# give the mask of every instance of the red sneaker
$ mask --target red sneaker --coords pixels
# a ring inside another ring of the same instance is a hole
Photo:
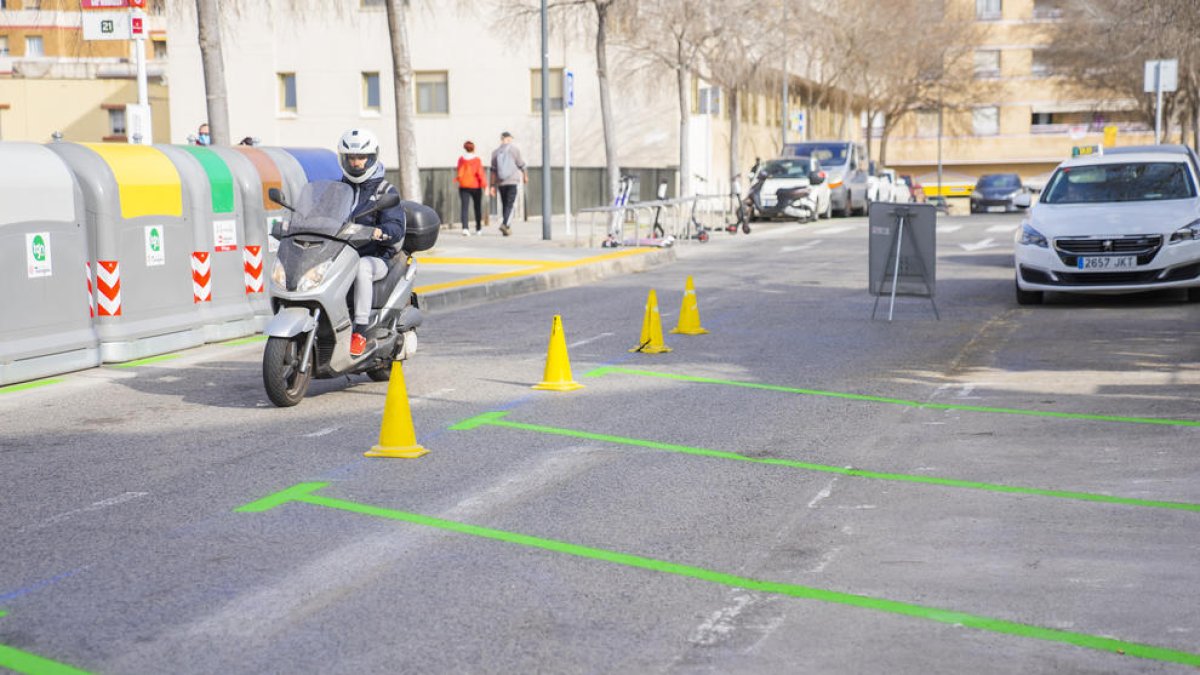
[[[350,345],[350,356],[358,356],[362,355],[366,348],[367,344],[366,338],[361,334],[353,332]]]

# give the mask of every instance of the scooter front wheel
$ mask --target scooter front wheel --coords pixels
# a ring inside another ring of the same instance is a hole
[[[292,338],[268,337],[263,357],[263,381],[269,400],[278,407],[293,407],[302,400],[312,379],[313,367],[311,360],[305,372],[301,373],[300,367],[305,337],[303,334]]]

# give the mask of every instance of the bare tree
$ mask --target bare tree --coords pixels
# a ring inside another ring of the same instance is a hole
[[[405,200],[422,201],[422,192],[417,157],[417,150],[414,117],[415,112],[412,87],[413,81],[413,70],[408,38],[406,11],[409,0],[385,0],[389,32],[394,85],[396,134],[398,151],[399,192]]]
[[[203,69],[209,130],[214,145],[230,145],[230,137],[227,96],[222,54],[220,23],[221,15],[217,0],[195,0],[198,28],[198,39]]]
[[[691,0],[643,0],[638,7],[638,19],[633,28],[633,32],[627,36],[631,54],[648,59],[655,65],[672,71],[675,76],[679,109],[679,196],[688,196],[692,194],[691,182],[690,131],[691,106],[690,95],[692,78],[698,73],[704,48],[715,38],[718,29],[708,22],[709,16],[699,4]]]

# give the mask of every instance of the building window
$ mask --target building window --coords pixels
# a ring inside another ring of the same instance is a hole
[[[416,92],[416,114],[448,114],[448,73],[444,71],[437,72],[415,72]]]
[[[380,78],[378,72],[363,72],[362,77],[363,101],[363,109],[367,111],[379,112],[381,108],[380,93]]]
[[[549,85],[550,111],[563,111],[563,68],[549,68]],[[542,109],[541,86],[541,68],[531,69],[531,112],[540,113]]]
[[[153,40],[153,58],[156,60],[166,60],[168,57],[167,41],[163,40]]]
[[[1046,77],[1053,74],[1053,69],[1045,49],[1034,49],[1032,52],[1031,67],[1031,74],[1036,77]]]
[[[972,111],[972,122],[974,135],[981,136],[997,135],[999,132],[999,108],[995,106],[988,106],[976,108]]]
[[[367,9],[384,8],[386,0],[360,0],[360,8]]]
[[[976,50],[974,53],[974,77],[977,79],[993,79],[1000,77],[1000,66],[1001,52],[998,50]]]
[[[1002,0],[976,0],[976,15],[978,20],[997,20],[1002,18]]]
[[[44,46],[42,36],[27,36],[25,39],[25,57],[40,57],[44,56]]]
[[[719,87],[700,87],[698,90],[698,110],[699,114],[708,115],[719,115],[721,107],[721,91]]]
[[[297,112],[297,102],[296,79],[295,73],[278,73],[280,112],[293,113]]]
[[[9,41],[8,36],[4,35],[0,35],[0,57],[5,57],[9,56]],[[4,0],[0,0],[1,4]]]
[[[1036,19],[1050,20],[1062,18],[1064,12],[1063,8],[1064,0],[1034,0],[1033,16]]]
[[[127,133],[126,112],[123,108],[111,108],[107,110],[109,119],[110,135],[117,136],[122,136]]]

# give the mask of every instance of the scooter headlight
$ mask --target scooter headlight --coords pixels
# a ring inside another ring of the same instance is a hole
[[[297,292],[305,292],[314,289],[323,283],[326,275],[333,262],[332,260],[328,260],[308,270],[302,277],[297,284]]]
[[[1200,240],[1200,218],[1174,232],[1170,238],[1169,244],[1176,244],[1188,241],[1195,241]]]
[[[286,288],[286,272],[283,264],[281,260],[276,259],[271,275],[272,284],[282,289]]]

